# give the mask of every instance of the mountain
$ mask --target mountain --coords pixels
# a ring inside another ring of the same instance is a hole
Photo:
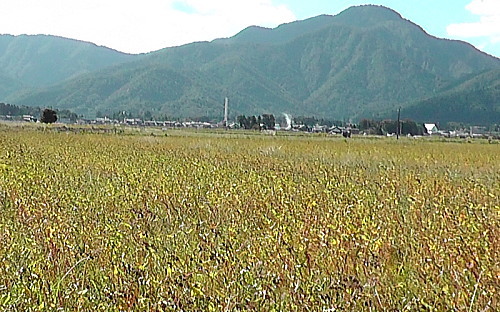
[[[46,87],[58,83],[85,73],[89,73],[115,64],[120,64],[140,57],[138,56],[126,54],[90,43],[58,37],[43,35],[30,36],[26,35],[17,36],[5,35],[0,35],[0,100],[7,95],[25,88],[33,88]]]
[[[22,82],[11,77],[0,71],[0,97],[10,94],[14,93],[17,91],[21,90],[24,86]]]
[[[476,76],[462,83],[455,87],[436,96],[418,101],[402,110],[402,115],[409,116],[417,120],[428,120],[432,121],[436,120],[442,123],[448,122],[459,121],[464,123],[488,125],[489,124],[500,123],[500,70],[492,70]]]
[[[213,40],[214,42],[226,44],[241,44],[245,43],[272,44],[282,44],[290,41],[296,38],[319,30],[331,24],[333,17],[328,15],[319,15],[321,16],[301,21],[296,21],[291,23],[283,24],[274,29],[267,28],[256,26],[250,26],[243,30],[232,38],[220,39]]]
[[[371,5],[350,8],[335,16],[324,15],[283,25],[273,29],[252,26],[245,29],[233,37],[163,49],[128,62],[78,76],[52,87],[17,94],[9,98],[11,103],[21,105],[49,105],[73,110],[91,116],[97,111],[112,113],[116,111],[148,111],[174,117],[221,116],[223,97],[230,97],[230,115],[271,113],[276,114],[309,115],[333,119],[386,118],[400,105],[408,118],[434,116],[421,114],[422,110],[433,111],[435,101],[450,100],[470,92],[482,92],[475,85],[488,83],[488,72],[500,68],[500,60],[481,52],[467,43],[435,38],[391,9]],[[463,112],[452,116],[459,121],[467,119],[468,102],[461,105]],[[494,99],[499,91],[493,86],[487,90],[492,93],[492,97],[483,97],[480,101]],[[493,111],[498,110],[500,103],[494,101],[489,104]]]

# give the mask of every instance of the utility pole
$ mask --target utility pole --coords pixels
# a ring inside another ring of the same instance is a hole
[[[400,106],[398,110],[397,127],[397,140],[399,140],[399,137],[401,133],[401,129],[400,118],[401,107]]]

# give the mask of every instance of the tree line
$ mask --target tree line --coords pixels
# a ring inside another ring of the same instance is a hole
[[[31,116],[36,117],[42,122],[47,123],[52,123],[56,121],[61,118],[69,119],[70,121],[75,122],[78,118],[78,114],[74,113],[69,110],[62,110],[47,108],[36,107],[26,106],[19,106],[11,104],[0,103],[0,115],[7,116],[20,116],[27,115]]]
[[[265,114],[257,116],[249,116],[241,115],[237,117],[237,121],[241,128],[247,129],[260,130],[274,130],[275,128],[276,120],[273,114]]]
[[[383,121],[368,119],[362,119],[359,125],[359,129],[366,132],[368,134],[381,135],[392,134],[390,133],[396,134],[398,131],[398,122],[395,120],[381,120]],[[400,121],[400,135],[423,135],[425,131],[423,125],[418,124],[414,121],[409,119],[405,119]]]

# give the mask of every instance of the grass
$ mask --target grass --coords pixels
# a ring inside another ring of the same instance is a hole
[[[402,311],[425,310],[498,311],[499,267],[500,148],[498,144],[460,144],[449,142],[355,138],[348,140],[325,137],[259,136],[252,134],[167,131],[167,135],[64,133],[7,127],[0,127],[0,205],[0,308],[7,311],[253,311],[394,310]]]

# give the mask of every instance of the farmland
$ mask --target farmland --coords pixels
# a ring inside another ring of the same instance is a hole
[[[175,132],[167,135],[59,133],[48,130],[0,126],[0,311],[334,311],[429,310],[494,311],[499,309],[500,260],[500,145],[483,142],[443,142],[424,140],[354,138],[350,140],[321,136],[276,136]]]

